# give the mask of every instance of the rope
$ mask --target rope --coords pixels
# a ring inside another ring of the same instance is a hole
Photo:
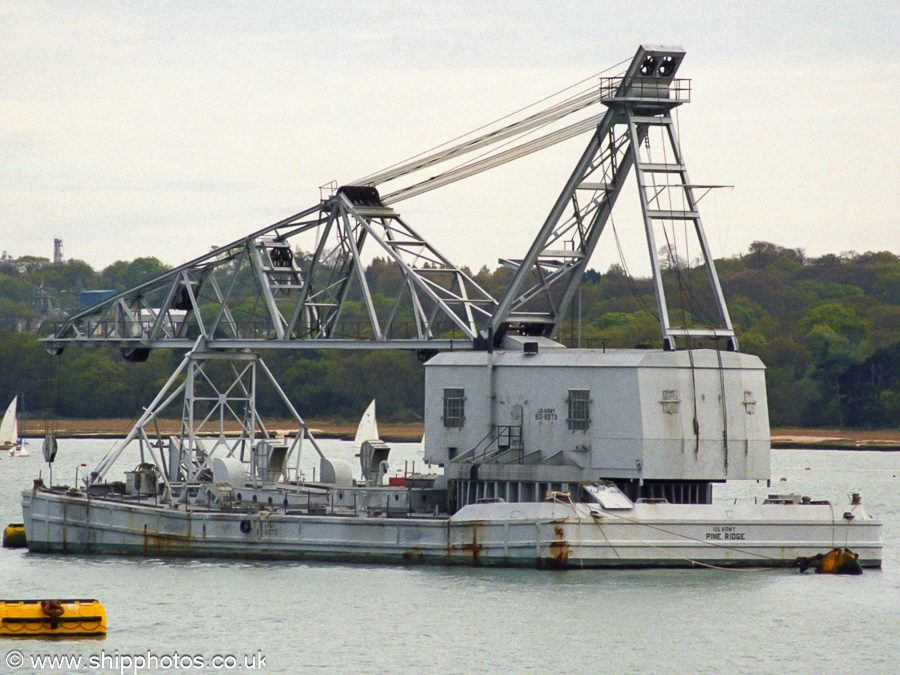
[[[837,520],[835,516],[834,505],[829,502],[832,521],[832,549],[838,548],[835,542]],[[844,542],[843,547],[847,548],[849,541],[849,527],[844,527]]]
[[[690,257],[690,248],[691,236],[688,231],[688,219],[684,219],[683,234],[685,246],[685,255],[682,266],[679,254],[675,221],[669,224],[672,231],[670,240],[668,224],[664,221],[661,227],[666,242],[670,271],[674,274],[678,287],[683,326],[687,328],[696,325],[698,319],[707,325],[714,325],[718,322],[705,311],[704,304],[699,302],[693,288],[692,267]],[[680,206],[686,210],[693,204],[686,198],[688,189],[680,182],[673,183],[670,177],[665,177],[664,183],[658,184],[655,173],[651,177],[653,201],[662,206],[663,193],[670,211],[675,211],[673,192],[678,188],[681,195]],[[663,137],[662,144],[663,164],[669,164],[668,145]],[[678,142],[679,132],[674,131],[675,138],[669,138],[678,159],[678,150],[675,146]],[[649,159],[650,151],[648,142],[647,149]]]
[[[831,514],[832,526],[831,530],[832,544],[832,548],[835,548],[835,533],[836,523],[834,511],[834,506],[829,503],[829,506]]]
[[[716,548],[720,548],[730,551],[739,550],[748,555],[780,563],[784,561],[774,557],[744,549],[738,546],[727,546],[685,535],[634,519],[604,510],[604,514],[625,521],[677,537]],[[746,573],[764,572],[774,569],[774,567],[745,569],[720,566],[703,562],[674,553],[644,540],[637,540],[637,542],[673,557],[695,565],[719,570]],[[613,550],[617,558],[621,559],[621,556],[609,540],[603,529],[601,518],[591,518],[607,543]],[[580,522],[584,520],[575,507],[573,503],[560,500],[552,500],[558,503],[568,504]]]
[[[619,257],[621,263],[633,295],[646,313],[658,322],[659,318],[647,304],[645,300],[638,290],[634,281],[634,278],[629,271],[625,257],[617,231],[612,213],[610,212],[609,218],[617,248]]]
[[[604,112],[547,134],[536,139],[502,152],[497,153],[480,160],[475,160],[402,189],[388,194],[382,200],[384,204],[390,205],[400,201],[446,185],[510,162],[579,135],[595,127],[606,113]]]
[[[781,559],[747,550],[739,546],[728,546],[700,539],[668,530],[664,528],[613,513],[605,512],[610,516],[652,529],[667,534],[710,546],[715,548],[719,548],[730,551],[735,550],[740,550],[749,555],[776,562],[781,562]],[[652,546],[649,542],[642,542]]]
[[[775,567],[759,568],[750,568],[752,569],[742,568],[726,567],[700,561],[676,554],[674,554],[670,551],[661,548],[649,542],[643,540],[639,542],[661,552],[664,552],[671,556],[685,561],[698,566],[725,571],[745,573],[752,573],[772,571]]]
[[[366,184],[377,185],[474,151],[514,136],[522,134],[533,129],[543,127],[572,113],[590,106],[597,102],[599,88],[595,88],[530,116],[522,120],[463,143],[441,152],[436,152],[406,164],[400,165],[393,169],[374,174],[360,180],[357,184]]]
[[[48,354],[49,363],[48,384],[48,388],[49,404],[45,410],[44,423],[44,430],[45,436],[51,434],[57,434],[58,430],[58,416],[60,393],[60,386],[58,377],[56,371],[57,356]]]
[[[693,355],[693,351],[688,347],[687,351],[689,359],[690,365],[692,389],[693,415],[693,430],[695,438],[695,447],[694,452],[695,456],[699,454],[699,442],[700,434],[698,414],[696,377],[696,370]]]
[[[532,140],[521,142],[524,137],[575,113],[599,104],[603,90],[600,84],[593,84],[546,108],[537,111],[520,120],[471,138],[475,134],[584,84],[622,66],[627,59],[540,100],[438,146],[355,181],[351,184],[376,186],[445,162],[486,147],[492,148],[474,159],[383,196],[382,203],[389,205],[471,176],[517,159],[586,132],[597,125],[607,112],[596,114]],[[505,150],[499,149],[514,143],[520,143]]]
[[[521,121],[450,147],[440,153],[435,151],[488,128],[565,93],[620,67],[630,60],[626,59],[586,78],[484,125],[379,171],[353,182],[353,184],[378,184],[401,176],[424,167],[476,149],[483,146],[486,139],[496,142],[516,133],[515,129],[521,125],[527,125],[555,110],[574,105],[574,102],[596,95],[600,88],[595,86],[581,93],[570,97]]]
[[[723,422],[724,469],[727,477],[729,465],[728,449],[728,418],[727,401],[725,387],[726,387],[724,365],[722,359],[721,350],[716,340],[716,351],[718,362],[718,367],[720,378],[721,395]]]
[[[594,518],[593,520],[604,539],[613,551],[615,553],[616,557],[621,559],[621,556],[616,548],[609,539],[605,533],[605,531],[599,518]]]

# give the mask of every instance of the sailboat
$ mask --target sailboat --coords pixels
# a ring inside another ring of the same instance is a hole
[[[368,484],[378,486],[382,484],[388,470],[388,457],[391,449],[380,439],[376,417],[376,404],[374,398],[363,415],[358,426],[354,441],[359,456],[363,480]]]
[[[357,449],[361,448],[363,442],[369,440],[380,440],[376,416],[376,401],[373,399],[363,415],[358,426],[354,440],[354,444]]]
[[[24,446],[24,441],[19,437],[18,428],[17,410],[18,396],[15,396],[12,400],[7,409],[0,424],[0,450],[9,450],[10,456],[29,456],[29,452]]]

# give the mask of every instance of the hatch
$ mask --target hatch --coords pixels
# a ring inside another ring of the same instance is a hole
[[[584,490],[591,499],[601,505],[604,509],[613,510],[625,510],[634,508],[634,504],[615,484],[593,484],[584,486]]]

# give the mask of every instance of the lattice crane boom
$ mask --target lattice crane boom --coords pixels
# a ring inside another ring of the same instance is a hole
[[[119,347],[130,360],[143,360],[153,347],[195,348],[199,340],[205,349],[380,348],[427,350],[485,348],[499,345],[507,332],[552,336],[558,331],[629,173],[635,169],[664,340],[673,349],[678,338],[723,337],[736,349],[735,338],[703,230],[693,186],[688,178],[670,111],[690,99],[689,81],[674,78],[685,53],[679,48],[641,46],[622,75],[602,78],[590,89],[522,120],[440,152],[432,153],[327,194],[319,204],[204,255],[77,314],[60,325],[44,327],[44,342],[52,352],[71,344],[107,344]],[[402,218],[392,205],[403,199],[493,167],[588,130],[592,132],[588,145],[524,258],[500,261],[516,270],[502,297],[494,298],[464,270],[451,262]],[[656,249],[656,232],[677,222],[692,224],[708,272],[716,313],[714,328],[675,327],[670,319]],[[399,272],[392,297],[376,294],[366,276],[363,255],[373,247]],[[380,196],[379,187],[483,148],[500,143],[497,151]],[[528,134],[599,103],[605,110],[535,138],[522,140]],[[658,162],[650,157],[650,134],[659,130],[667,158]]]

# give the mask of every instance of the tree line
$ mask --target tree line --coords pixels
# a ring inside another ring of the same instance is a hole
[[[803,251],[757,241],[745,253],[714,261],[742,351],[759,355],[765,364],[772,426],[886,428],[900,426],[900,257],[890,252],[847,253],[808,257]],[[120,261],[98,272],[77,259],[56,264],[39,257],[0,259],[0,407],[16,393],[24,394],[26,409],[35,415],[50,414],[66,417],[135,417],[168,378],[183,355],[156,349],[145,364],[126,363],[116,351],[104,349],[70,349],[53,359],[41,348],[34,331],[45,315],[78,309],[87,291],[124,290],[164,272],[169,267],[155,258]],[[414,353],[399,351],[288,350],[263,356],[286,393],[306,418],[356,419],[376,395],[381,417],[398,421],[413,421],[422,417],[423,370]],[[622,266],[614,265],[604,272],[588,271],[569,318],[562,326],[557,339],[569,345],[620,347],[660,346],[659,326],[652,281],[628,275]],[[679,260],[674,251],[659,252],[672,322],[687,326],[708,324],[712,295],[708,272],[702,264]],[[377,305],[389,307],[401,273],[387,260],[375,259],[365,271]],[[483,268],[472,276],[491,294],[498,298],[510,281],[510,270]],[[284,414],[275,392],[263,389],[258,404],[264,414]],[[344,316],[350,320],[365,313],[361,302],[351,296]]]

